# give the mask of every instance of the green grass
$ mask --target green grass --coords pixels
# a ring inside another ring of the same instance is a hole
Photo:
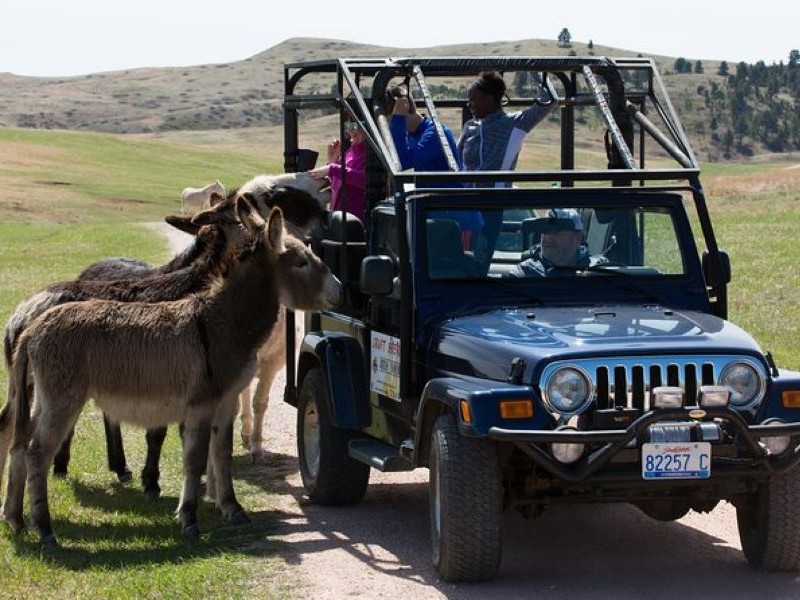
[[[155,140],[131,139],[124,136],[63,131],[56,132],[0,128],[0,144],[14,149],[14,153],[23,155],[5,166],[1,183],[5,196],[0,201],[0,221],[49,220],[59,222],[82,220],[128,222],[163,219],[164,215],[180,213],[180,193],[186,187],[200,187],[218,178],[228,189],[240,185],[257,173],[283,171],[280,153],[270,162],[226,149],[216,149],[210,142],[199,148],[190,148]]]
[[[171,428],[161,464],[163,496],[157,503],[147,503],[136,484],[119,485],[107,469],[100,413],[89,403],[78,424],[68,479],[51,481],[51,509],[63,549],[43,551],[32,532],[15,538],[0,522],[0,596],[18,598],[42,594],[64,598],[184,598],[295,597],[303,593],[294,576],[292,549],[272,539],[278,518],[276,494],[282,493],[287,464],[278,456],[265,465],[251,465],[237,444],[234,469],[237,495],[254,521],[247,527],[229,527],[208,504],[202,506],[199,517],[205,533],[196,543],[185,540],[173,515],[180,489],[181,471],[177,433]],[[230,189],[260,172],[281,172],[281,149],[276,147],[270,160],[210,147],[206,135],[200,148],[110,135],[0,129],[0,157],[11,156],[0,173],[0,283],[0,319],[5,322],[18,302],[49,283],[74,277],[82,268],[101,257],[126,256],[157,264],[168,258],[166,241],[140,224],[178,212],[180,189],[219,179]],[[740,190],[724,195],[708,195],[720,245],[729,251],[734,268],[729,301],[730,319],[754,335],[764,348],[773,352],[779,365],[800,370],[800,350],[797,345],[800,304],[795,297],[799,278],[796,241],[800,238],[800,187],[756,187],[756,191]],[[715,165],[712,176],[770,181],[786,162],[741,166]],[[144,458],[144,436],[140,429],[124,428],[126,452],[136,480]],[[5,388],[7,376],[1,369],[0,387]]]

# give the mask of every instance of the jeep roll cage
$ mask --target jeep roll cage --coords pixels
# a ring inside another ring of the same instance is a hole
[[[397,218],[398,274],[402,289],[412,290],[413,271],[407,226],[407,210],[414,210],[415,183],[426,184],[424,192],[434,194],[444,192],[435,185],[447,186],[446,193],[451,199],[500,182],[513,187],[547,186],[600,188],[607,193],[612,188],[691,193],[706,248],[703,258],[703,271],[713,314],[727,316],[727,284],[731,278],[728,256],[718,248],[700,179],[698,164],[652,58],[563,57],[416,57],[412,58],[340,58],[293,63],[284,65],[284,168],[289,173],[300,169],[300,114],[316,116],[339,112],[339,138],[345,140],[345,121],[358,121],[367,140],[366,212],[390,198]],[[533,73],[550,98],[508,98],[506,106],[512,108],[556,101],[560,123],[559,170],[458,171],[444,136],[438,111],[460,109],[462,125],[469,117],[464,82],[489,69],[505,74]],[[383,108],[388,87],[396,79],[417,84],[415,94],[434,123],[451,169],[443,172],[414,172],[402,169]],[[596,139],[598,134],[583,126],[580,112],[586,107],[595,107],[602,123],[607,169],[578,166],[576,149],[587,133]],[[400,300],[400,338],[412,339],[413,294],[403,293]],[[413,344],[402,345],[401,396],[409,390]],[[290,399],[294,393],[295,366],[287,360],[287,394]],[[287,326],[287,353],[294,350],[294,322],[291,314]],[[348,263],[348,243],[342,238],[339,258],[344,272]],[[432,91],[433,81],[453,82],[461,79],[461,88],[439,85]],[[656,155],[657,169],[649,166],[649,152]],[[345,196],[342,220],[347,205]]]

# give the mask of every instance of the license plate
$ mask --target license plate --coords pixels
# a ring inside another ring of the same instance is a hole
[[[642,479],[664,479],[668,478],[681,479],[702,479],[710,477],[711,459],[711,446],[709,442],[691,442],[687,443],[646,443],[642,445]]]

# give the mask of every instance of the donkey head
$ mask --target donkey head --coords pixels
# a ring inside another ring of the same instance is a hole
[[[253,237],[255,251],[261,253],[272,267],[277,279],[280,303],[292,309],[307,311],[320,311],[332,308],[341,302],[343,291],[341,282],[334,276],[326,265],[301,241],[285,231],[283,214],[280,208],[271,209],[265,222],[259,213],[256,198],[250,194],[245,194],[236,199],[236,208],[240,221]]]
[[[214,205],[195,214],[191,219],[191,223],[196,226],[207,225],[212,225],[221,229],[232,246],[240,245],[247,241],[247,233],[238,218],[236,212],[235,197],[229,196]]]
[[[282,209],[286,226],[290,233],[301,238],[327,224],[328,218],[327,204],[330,199],[330,191],[323,188],[329,184],[326,179],[315,179],[305,172],[298,173],[286,173],[278,175],[259,175],[245,183],[236,191],[237,195],[252,194],[257,201],[260,213],[266,217],[270,209],[277,206]]]

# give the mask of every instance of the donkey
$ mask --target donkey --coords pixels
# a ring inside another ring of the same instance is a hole
[[[200,230],[200,225],[193,225],[199,232],[191,250],[183,253],[181,261],[170,261],[174,268],[188,260],[192,261],[181,268],[162,274],[158,269],[151,269],[147,276],[142,268],[129,271],[129,277],[105,281],[85,279],[52,284],[19,304],[6,325],[4,333],[5,358],[8,372],[12,370],[12,352],[22,332],[34,319],[50,308],[69,302],[87,300],[92,298],[123,301],[156,301],[175,300],[205,288],[220,271],[227,255],[235,251],[243,238],[239,223],[234,217],[219,213],[218,217]],[[146,495],[153,500],[160,495],[158,466],[161,448],[166,434],[166,428],[147,430],[148,454],[141,476]],[[119,426],[104,416],[109,465],[122,482],[131,477],[125,458]],[[66,474],[69,460],[72,435],[71,429],[54,460],[54,472],[59,475]],[[0,414],[0,423],[9,409],[8,403]],[[118,275],[126,272],[122,269],[118,269]]]
[[[206,290],[177,301],[150,303],[92,300],[65,304],[48,310],[26,328],[17,344],[10,381],[15,421],[9,459],[9,480],[2,514],[15,533],[23,529],[23,495],[27,478],[32,520],[46,545],[58,545],[52,526],[47,495],[47,471],[58,445],[72,426],[90,395],[111,418],[150,427],[184,423],[184,481],[177,512],[185,536],[198,536],[197,511],[201,475],[209,457],[214,476],[214,500],[225,518],[238,525],[250,521],[234,494],[231,467],[232,440],[237,394],[254,372],[256,352],[269,335],[281,303],[297,310],[326,310],[341,302],[342,284],[306,245],[284,231],[281,209],[271,211],[266,222],[259,215],[251,195],[237,199],[236,207],[240,220],[253,237],[253,245],[227,264],[225,273]],[[34,399],[29,396],[27,382],[29,369],[36,382]]]
[[[241,194],[252,194],[263,207],[281,207],[287,223],[287,229],[298,237],[304,238],[315,230],[327,225],[329,221],[329,214],[326,207],[330,199],[330,190],[327,181],[313,178],[306,172],[271,175],[258,175],[230,192],[228,198]],[[263,445],[263,426],[265,414],[268,407],[270,389],[276,375],[286,364],[285,350],[286,322],[285,309],[281,308],[277,322],[267,342],[258,352],[255,389],[250,383],[243,389],[239,397],[240,403],[241,434],[242,444],[249,452],[253,463],[263,461],[266,455]]]
[[[63,301],[89,298],[127,300],[172,300],[181,297],[178,280],[181,275],[191,275],[192,280],[185,280],[185,293],[201,289],[213,273],[211,266],[205,271],[195,269],[188,274],[184,269],[203,260],[210,244],[206,238],[196,236],[193,243],[167,263],[159,267],[153,267],[142,262],[126,258],[105,259],[92,264],[81,272],[77,281],[108,280],[131,291],[83,283],[83,298],[65,296]],[[290,231],[303,236],[328,220],[320,204],[326,199],[319,182],[301,174],[284,174],[275,176],[259,176],[246,183],[242,190],[251,190],[261,214],[265,216],[274,205],[284,208],[284,223]],[[259,381],[253,403],[257,412],[251,452],[254,461],[263,457],[261,426],[267,405],[270,386],[276,373],[284,366],[284,312],[281,308],[278,324],[259,356],[258,365]],[[160,456],[167,431],[166,427],[147,429],[147,455],[141,473],[142,486],[147,497],[153,501],[160,496],[159,473]],[[242,191],[233,189],[226,199],[215,193],[210,196],[214,211],[206,214],[205,223],[226,227],[228,240],[234,243],[241,238],[235,212],[235,199]],[[120,426],[104,415],[104,424],[109,468],[122,483],[130,480],[131,472],[127,464]],[[54,458],[54,474],[67,475],[73,431],[71,431]],[[187,233],[196,235],[201,226],[185,216],[169,216],[164,219],[173,226]],[[145,290],[153,284],[152,275],[175,273],[171,293]],[[249,439],[253,420],[243,416],[243,438]],[[243,391],[242,406],[252,414],[249,394]],[[75,284],[60,284],[73,288]]]

